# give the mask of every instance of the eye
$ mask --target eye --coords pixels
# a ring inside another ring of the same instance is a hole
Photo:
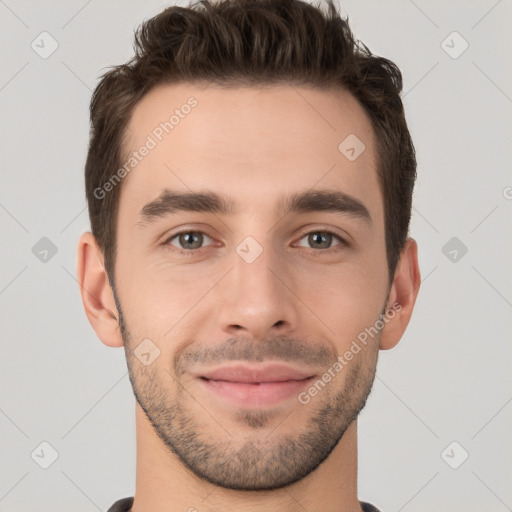
[[[164,242],[164,245],[169,246],[169,245],[177,249],[181,254],[188,253],[192,253],[197,250],[203,248],[203,243],[206,239],[212,241],[212,239],[207,234],[200,231],[196,231],[188,230],[189,231],[184,231],[174,234]],[[177,240],[178,247],[172,243],[173,240]]]
[[[349,245],[346,241],[334,232],[327,230],[317,230],[304,233],[296,245],[302,247],[310,247],[313,255],[321,255],[341,251]],[[208,246],[203,245],[209,241],[209,246],[213,240],[210,236],[201,231],[193,230],[184,230],[172,235],[163,242],[164,247],[183,255],[187,256],[196,254]],[[307,245],[303,245],[303,239]],[[335,241],[339,242],[333,245]]]
[[[343,238],[333,232],[326,230],[317,230],[304,234],[300,240],[306,239],[306,244],[309,244],[313,250],[313,254],[337,252],[348,245]],[[334,240],[338,240],[338,244],[332,245],[332,244]],[[302,245],[299,241],[298,245],[303,247],[306,245]]]

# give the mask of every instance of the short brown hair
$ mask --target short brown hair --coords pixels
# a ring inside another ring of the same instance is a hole
[[[295,84],[323,88],[335,85],[349,91],[360,103],[370,118],[377,142],[379,182],[384,204],[387,265],[391,284],[400,254],[408,235],[416,168],[415,150],[407,127],[401,98],[402,76],[397,66],[389,60],[372,54],[366,46],[355,39],[346,20],[340,16],[331,0],[327,0],[327,12],[301,0],[221,0],[215,3],[202,0],[186,7],[172,6],[142,24],[135,33],[135,56],[125,64],[115,66],[103,75],[93,94],[90,107],[91,131],[85,170],[86,191],[92,232],[105,258],[105,266],[110,282],[115,289],[114,269],[116,256],[117,215],[122,183],[99,199],[96,192],[117,172],[123,161],[123,142],[129,120],[135,106],[150,89],[157,85],[175,82],[212,82],[227,85]]]

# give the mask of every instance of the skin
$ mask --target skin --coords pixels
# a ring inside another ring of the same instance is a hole
[[[312,512],[353,512],[361,509],[357,497],[357,417],[373,385],[379,350],[393,349],[403,335],[411,316],[420,284],[416,241],[408,238],[390,286],[386,262],[383,200],[377,178],[375,140],[369,119],[357,101],[347,91],[286,86],[225,88],[187,83],[159,86],[151,90],[134,109],[125,150],[139,148],[156,126],[193,95],[199,103],[123,180],[118,219],[115,297],[104,268],[104,258],[91,233],[83,233],[78,244],[78,276],[86,315],[103,344],[125,348],[130,377],[136,398],[137,472],[133,512],[206,511],[295,512],[298,508]],[[237,358],[242,362],[281,361],[319,376],[350,348],[352,341],[397,302],[401,307],[378,334],[306,405],[293,397],[271,406],[247,407],[226,402],[205,389],[195,373]],[[209,190],[232,197],[240,210],[233,215],[204,212],[176,212],[141,227],[139,213],[145,204],[156,199],[164,188],[186,192]],[[281,194],[311,190],[337,190],[360,200],[371,214],[371,224],[355,216],[319,211],[281,216],[276,211]],[[339,143],[352,133],[365,143],[366,150],[352,163],[338,149]],[[254,238],[264,251],[250,264],[235,250],[248,235]],[[143,339],[150,339],[161,354],[147,367],[133,353]],[[198,240],[174,235],[186,229],[207,234]],[[343,245],[337,237],[320,238],[327,228],[347,242]],[[338,252],[324,253],[336,245]]]

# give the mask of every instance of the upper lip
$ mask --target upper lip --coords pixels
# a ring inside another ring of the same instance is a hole
[[[281,364],[269,364],[257,367],[241,364],[219,367],[199,374],[197,376],[212,380],[218,380],[234,382],[251,383],[274,382],[282,382],[292,380],[303,380],[312,377],[312,373]]]

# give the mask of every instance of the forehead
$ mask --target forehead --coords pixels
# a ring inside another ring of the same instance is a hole
[[[124,144],[125,160],[132,158],[133,166],[128,166],[121,196],[120,214],[131,217],[139,212],[145,203],[155,199],[166,188],[185,191],[214,190],[233,199],[239,207],[236,211],[267,209],[286,192],[291,193],[316,188],[334,188],[362,200],[375,217],[382,216],[382,203],[376,169],[377,160],[374,136],[370,121],[364,110],[352,95],[340,88],[330,89],[285,85],[257,87],[223,87],[212,84],[206,87],[187,83],[161,85],[153,88],[135,107],[128,125]]]

